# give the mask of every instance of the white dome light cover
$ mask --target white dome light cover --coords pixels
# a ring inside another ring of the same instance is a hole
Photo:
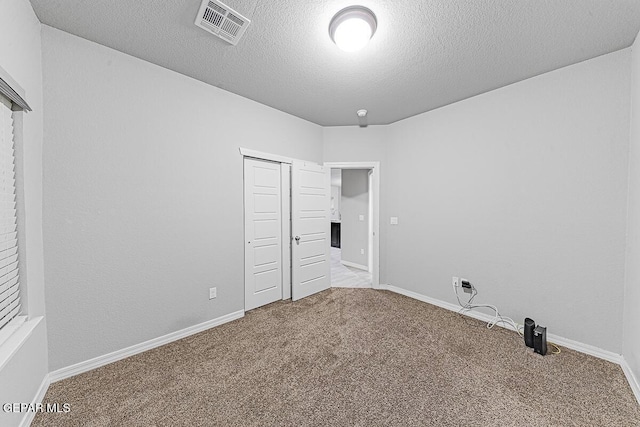
[[[344,51],[353,52],[363,48],[374,34],[377,28],[377,20],[375,14],[369,9],[363,6],[350,6],[343,9],[336,14],[331,21],[329,27],[329,33],[331,38],[338,47]]]

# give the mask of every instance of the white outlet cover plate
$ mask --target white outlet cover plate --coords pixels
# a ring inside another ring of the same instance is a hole
[[[390,217],[390,224],[393,225],[397,225],[398,223],[398,217]]]
[[[359,221],[364,221],[364,215],[359,215]]]

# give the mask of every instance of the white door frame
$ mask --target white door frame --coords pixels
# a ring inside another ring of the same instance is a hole
[[[368,187],[369,191],[368,204],[368,220],[367,227],[369,236],[373,236],[373,203],[374,199],[371,195],[373,186],[373,170],[369,170],[368,177]],[[373,272],[373,238],[369,238],[368,241],[367,265],[369,274]]]
[[[281,227],[282,233],[282,300],[286,300],[291,298],[292,291],[291,262],[291,241],[292,243],[291,233],[291,164],[282,162],[281,165],[281,199],[282,223]]]
[[[373,254],[372,279],[372,289],[380,289],[380,277],[379,264],[380,252],[379,248],[380,220],[379,210],[380,204],[380,162],[325,162],[324,165],[332,169],[367,169],[372,170],[372,180],[373,184],[369,194],[373,201],[373,218],[371,218],[373,226],[373,235],[368,237],[372,238]]]

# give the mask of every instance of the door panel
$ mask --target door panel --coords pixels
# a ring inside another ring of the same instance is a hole
[[[302,284],[304,284],[310,281],[315,279],[320,278],[324,275],[324,270],[325,266],[324,264],[324,260],[318,260],[320,261],[311,262],[301,267],[300,280]]]
[[[253,223],[254,233],[254,240],[259,241],[272,238],[278,234],[280,229],[280,223],[276,220],[258,220],[254,219],[254,225]]]
[[[300,201],[305,207],[305,212],[323,211],[326,200],[324,195],[318,194],[300,194]],[[314,190],[314,188],[310,187],[303,187],[303,189],[307,191]]]
[[[306,235],[312,235],[316,230],[320,229],[324,226],[325,218],[302,218],[299,225],[299,233]]]
[[[282,226],[280,164],[252,159],[244,159],[245,232],[245,311],[282,299]]]
[[[264,291],[273,289],[279,285],[281,279],[280,274],[279,268],[272,268],[274,269],[259,272],[254,274],[254,290],[258,295]],[[278,295],[273,301],[269,300],[269,302],[272,302],[280,298]]]
[[[330,169],[323,166],[308,162],[294,162],[292,166],[292,235],[295,236],[292,245],[292,297],[294,301],[329,288],[330,283]]]
[[[277,245],[273,244],[254,248],[254,264],[256,267],[260,266],[273,265],[277,265],[277,253],[279,249]]]
[[[279,194],[254,194],[254,211],[257,213],[274,214],[279,211]],[[255,186],[255,189],[263,191],[274,187],[261,187]]]
[[[299,251],[300,259],[306,261],[312,262],[314,258],[324,259],[324,246],[326,242],[324,238],[320,238],[320,239],[304,241],[302,239],[299,245]]]

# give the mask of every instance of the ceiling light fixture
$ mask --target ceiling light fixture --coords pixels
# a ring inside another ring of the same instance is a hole
[[[374,34],[377,28],[377,20],[375,14],[368,8],[361,6],[350,6],[339,11],[332,19],[329,26],[329,33],[331,38],[340,49],[347,52],[354,52],[363,48],[369,41]]]

